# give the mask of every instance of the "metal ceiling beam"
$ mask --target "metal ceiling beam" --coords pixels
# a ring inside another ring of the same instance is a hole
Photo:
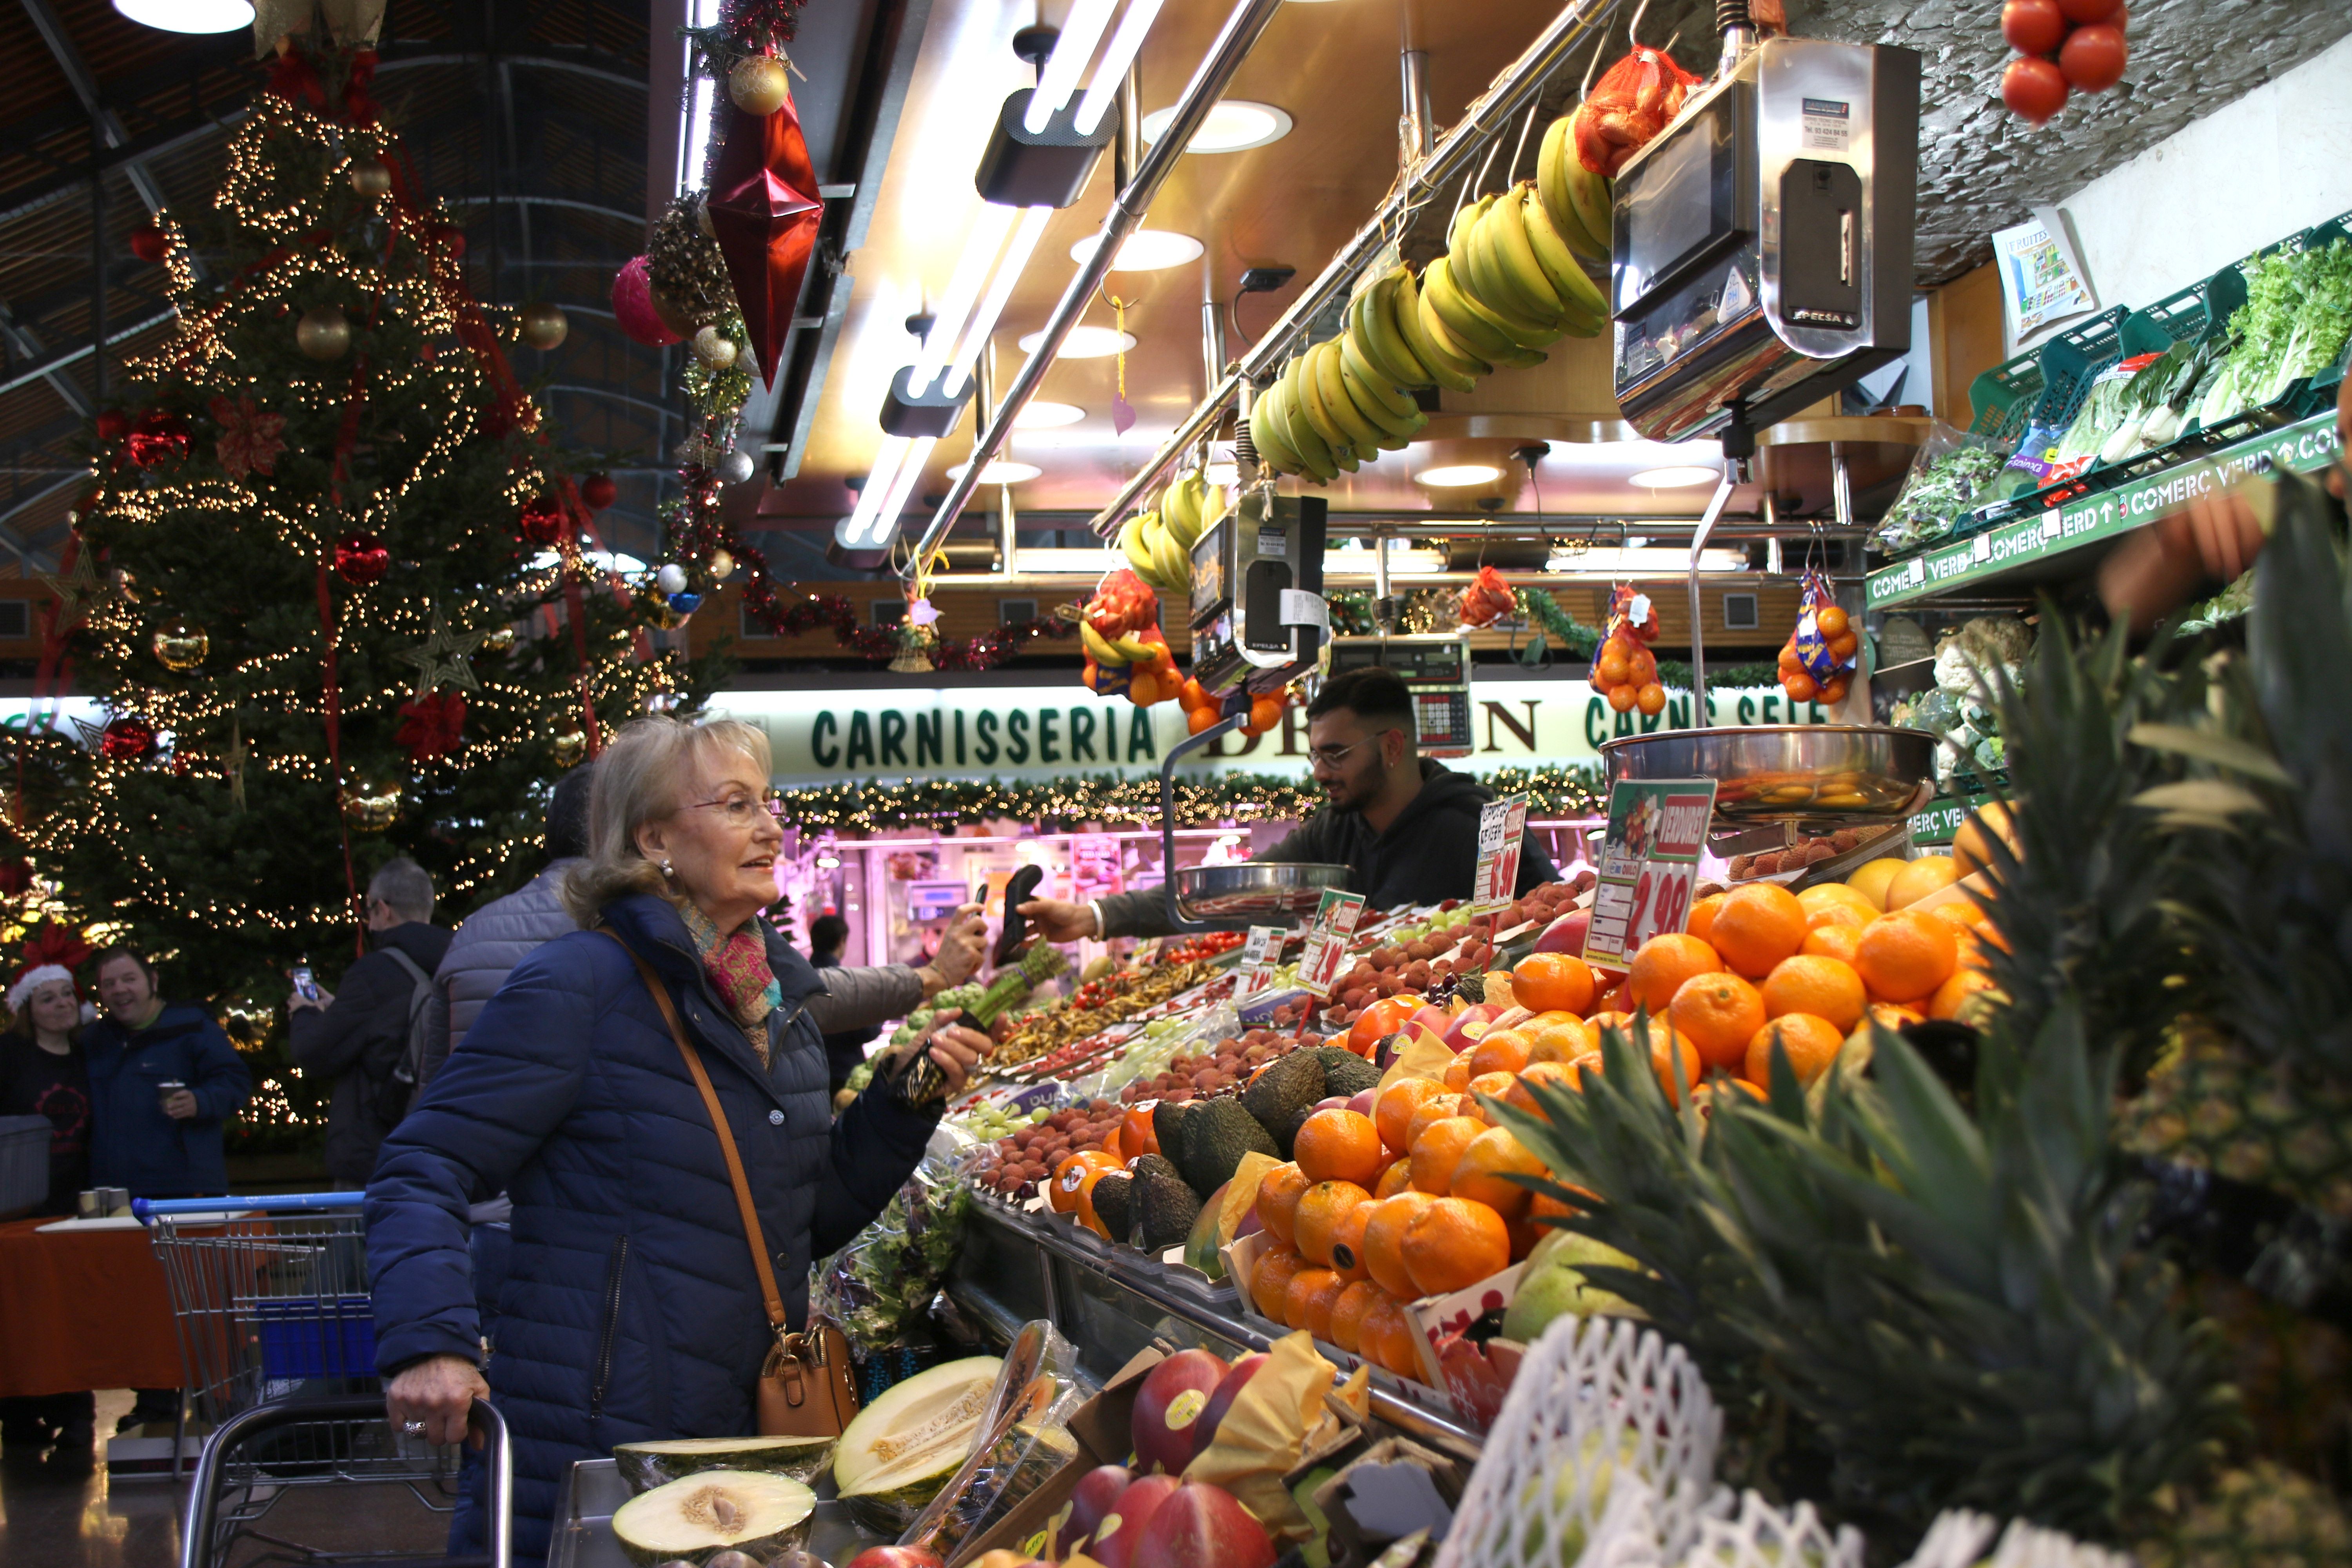
[[[642,230],[646,221],[643,213],[633,213],[572,198],[498,193],[449,195],[442,198],[452,206],[512,205],[559,207],[588,213],[619,221]]]
[[[507,65],[560,71],[643,92],[649,89],[643,77],[635,77],[586,63],[544,55],[499,56],[499,59]],[[380,60],[377,75],[407,68],[432,66],[479,65],[479,56],[437,52],[429,54],[396,55]]]
[[[47,349],[34,331],[18,323],[5,300],[0,300],[0,341],[5,341],[12,357],[23,361],[41,360]],[[48,381],[60,397],[79,417],[89,418],[96,409],[80,387],[64,374],[64,362],[49,361],[45,367],[35,374]],[[21,378],[7,384],[11,386],[21,384]]]
[[[247,112],[241,107],[215,115],[207,113],[200,123],[180,123],[139,137],[26,189],[24,195],[12,205],[0,209],[0,226],[5,226],[42,208],[85,191],[91,179],[127,163],[165,156],[203,139],[229,132]]]
[[[108,148],[124,149],[132,140],[120,118],[105,103],[96,80],[47,0],[19,0]],[[162,190],[141,157],[126,157],[122,165],[131,184],[152,216],[162,212],[165,205]]]
[[[46,378],[63,367],[90,355],[93,345],[85,342],[79,347],[55,354],[45,362],[26,367],[0,382],[0,395],[36,380]],[[177,310],[165,310],[109,332],[106,342],[110,346],[175,318]]]

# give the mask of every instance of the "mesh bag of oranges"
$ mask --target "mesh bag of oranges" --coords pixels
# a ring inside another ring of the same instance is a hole
[[[1834,593],[1824,573],[1809,569],[1801,579],[1802,605],[1796,625],[1778,658],[1778,674],[1785,693],[1792,701],[1833,704],[1845,699],[1858,658],[1860,635],[1853,628],[1848,613],[1834,602]]]
[[[1656,640],[1661,627],[1656,609],[1649,597],[1622,584],[1613,589],[1606,621],[1608,631],[1595,650],[1588,674],[1589,683],[1608,700],[1613,711],[1622,713],[1637,709],[1646,716],[1663,712],[1667,700],[1649,645]]]

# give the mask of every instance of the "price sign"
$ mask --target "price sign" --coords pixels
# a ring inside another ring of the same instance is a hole
[[[1685,930],[1701,849],[1712,813],[1716,784],[1705,779],[1686,781],[1619,781],[1612,786],[1609,820],[1584,954],[1588,963],[1622,970],[1644,942],[1658,934]]]
[[[1328,998],[1349,941],[1366,904],[1365,896],[1335,890],[1326,890],[1321,896],[1298,967],[1298,986],[1319,998]]]
[[[1528,812],[1528,798],[1522,795],[1505,797],[1482,806],[1479,829],[1479,848],[1472,901],[1474,910],[1497,908],[1509,902],[1515,891]]]
[[[1236,1000],[1254,995],[1264,988],[1279,952],[1284,934],[1283,928],[1268,926],[1251,926],[1243,950],[1236,991]]]

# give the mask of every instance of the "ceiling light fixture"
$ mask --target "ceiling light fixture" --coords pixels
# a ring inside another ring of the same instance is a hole
[[[1071,328],[1059,352],[1061,359],[1080,359],[1107,357],[1132,350],[1139,342],[1134,334],[1106,327],[1081,324]],[[1044,344],[1045,332],[1042,330],[1024,336],[1018,340],[1018,345],[1024,353],[1034,353]]]
[[[1131,272],[1158,270],[1184,264],[1203,255],[1204,247],[1199,239],[1178,232],[1140,228],[1131,231],[1122,242],[1111,264],[1111,270]],[[1099,235],[1089,235],[1071,246],[1071,259],[1083,265],[1093,256],[1099,240]]]
[[[1266,145],[1287,135],[1295,125],[1291,117],[1279,108],[1261,102],[1230,99],[1214,103],[1184,150],[1190,154],[1238,153]],[[1140,121],[1140,133],[1146,142],[1157,142],[1175,116],[1172,106],[1147,113]]]
[[[1024,127],[1033,137],[1045,131],[1053,116],[1068,101],[1111,16],[1117,0],[1075,0],[1024,112]]]
[[[1455,489],[1486,484],[1501,477],[1502,471],[1499,468],[1486,464],[1469,463],[1435,467],[1423,469],[1412,476],[1416,482],[1433,489]]]
[[[957,343],[991,275],[991,270],[1016,215],[1013,208],[983,202],[979,218],[973,224],[913,365],[909,385],[918,392],[929,386],[949,360],[950,347]]]
[[[1001,458],[992,459],[982,468],[978,482],[987,485],[1008,485],[1023,483],[1040,477],[1043,469],[1034,465]],[[970,467],[969,462],[952,466],[945,471],[950,480],[961,480]]]
[[[1076,405],[1041,400],[1033,400],[1025,405],[1016,416],[1012,427],[1016,430],[1026,430],[1056,428],[1076,424],[1085,418],[1085,411]]]
[[[1654,489],[1681,488],[1717,483],[1722,477],[1721,469],[1694,465],[1670,465],[1636,472],[1629,477],[1629,484]]]
[[[972,365],[984,348],[1055,209],[1038,205],[1024,209],[1020,224],[997,267],[996,274],[948,363],[947,391],[959,395]]]
[[[183,34],[220,34],[252,25],[255,8],[246,0],[113,0],[114,9],[127,19],[160,30]]]
[[[681,116],[677,162],[674,186],[676,195],[686,196],[702,187],[717,83],[713,79],[698,71],[694,42],[688,38],[682,42],[682,76],[690,87]],[[706,28],[718,25],[721,0],[688,0],[685,20],[688,27]],[[175,0],[146,0],[151,4],[174,5]]]
[[[1074,129],[1082,136],[1092,135],[1114,100],[1131,63],[1161,7],[1162,0],[1131,0],[1110,40],[1074,117]]]

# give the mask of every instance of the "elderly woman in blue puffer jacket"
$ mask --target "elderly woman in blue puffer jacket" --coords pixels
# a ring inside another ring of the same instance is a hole
[[[457,1441],[475,1395],[496,1403],[514,1439],[513,1551],[520,1561],[544,1557],[560,1483],[572,1463],[632,1440],[750,1433],[757,1378],[772,1338],[725,1163],[706,1108],[631,953],[653,965],[703,1060],[739,1146],[793,1328],[803,1325],[811,1259],[836,1249],[877,1215],[917,1163],[938,1116],[896,1104],[882,1079],[835,1120],[820,1029],[811,1009],[825,981],[758,916],[775,898],[772,864],[782,841],[765,733],[730,720],[697,726],[658,718],[632,723],[600,759],[590,807],[590,863],[567,884],[566,900],[585,929],[546,944],[519,965],[383,1151],[365,1210],[381,1366],[392,1420],[436,1443]],[[467,1262],[467,1205],[504,1188],[513,1196],[511,1265],[497,1300],[497,1344],[482,1343]],[[953,1089],[961,1088],[986,1039],[951,1028],[927,1045]]]

